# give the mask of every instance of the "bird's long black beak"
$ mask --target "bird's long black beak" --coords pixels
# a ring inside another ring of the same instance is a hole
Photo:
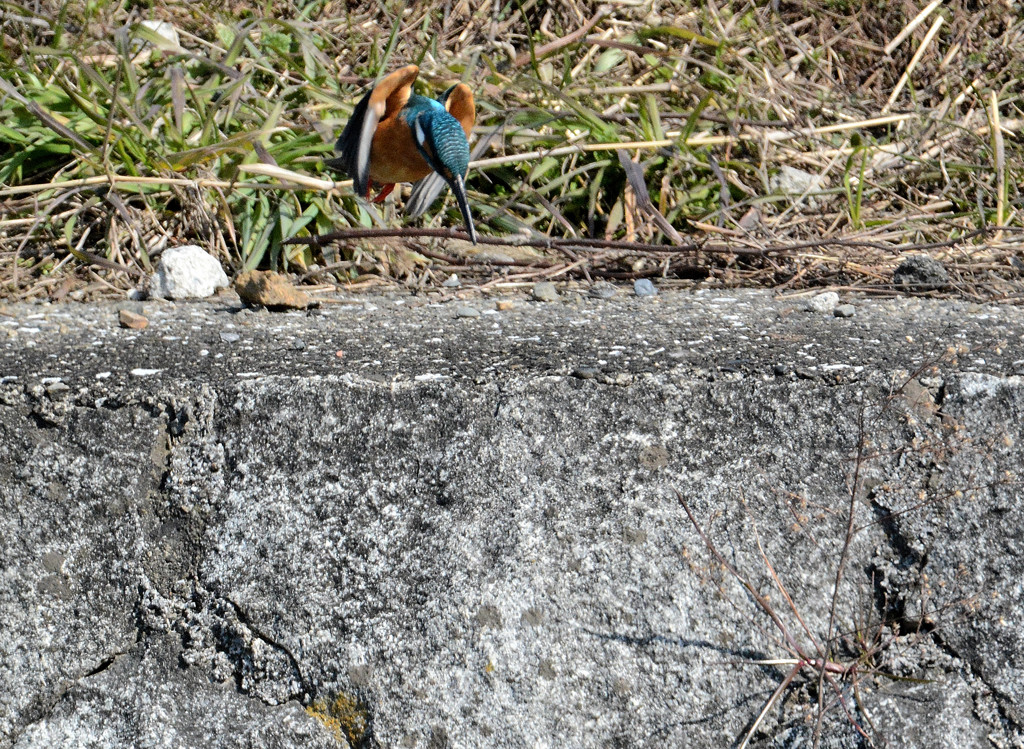
[[[464,177],[460,175],[456,175],[450,186],[457,200],[458,205],[465,221],[467,231],[474,246],[477,242],[477,237],[465,189],[465,181]]]

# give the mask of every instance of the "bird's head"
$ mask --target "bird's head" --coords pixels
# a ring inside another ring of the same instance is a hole
[[[417,102],[409,110],[409,120],[417,147],[429,166],[445,180],[455,195],[472,241],[476,244],[476,235],[465,189],[465,182],[470,156],[469,146],[462,125],[439,102],[424,98],[423,103]]]

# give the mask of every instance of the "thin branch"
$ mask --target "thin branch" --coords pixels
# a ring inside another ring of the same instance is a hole
[[[771,708],[792,682],[794,678],[798,675],[804,663],[798,660],[788,674],[769,698],[745,735],[738,749],[744,749]]]
[[[708,550],[717,561],[745,588],[765,614],[770,618],[784,637],[792,654],[802,661],[807,660],[802,650],[768,600],[757,591],[753,584],[729,563],[706,534],[693,514],[683,496],[678,490],[674,490],[680,503],[692,524]]]
[[[502,237],[478,234],[478,242],[485,245],[515,247],[521,246],[557,250],[566,249],[583,250],[590,249],[613,250],[636,254],[689,253],[704,255],[731,255],[751,257],[766,257],[790,255],[800,250],[834,248],[872,248],[896,255],[914,250],[957,247],[977,237],[991,235],[997,231],[1024,232],[1024,228],[988,226],[967,232],[958,237],[940,242],[913,244],[892,244],[848,238],[839,238],[751,247],[725,243],[693,242],[678,244],[657,244],[585,238],[565,238],[517,235]],[[283,244],[297,244],[321,248],[336,242],[359,239],[395,237],[402,238],[426,238],[471,241],[467,233],[454,229],[409,228],[351,228],[309,237],[294,237],[284,240]]]
[[[572,33],[536,48],[531,52],[526,52],[519,55],[513,62],[514,67],[522,67],[534,60],[538,61],[549,54],[581,40],[593,27],[605,17],[606,13],[597,13],[582,26]]]

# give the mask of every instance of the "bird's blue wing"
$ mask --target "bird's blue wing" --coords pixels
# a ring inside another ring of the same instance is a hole
[[[440,112],[432,111],[419,114],[412,121],[413,136],[418,150],[431,168],[452,189],[464,218],[467,232],[472,242],[476,245],[477,237],[465,188],[465,178],[469,161],[469,149],[461,124],[447,112],[441,108]]]

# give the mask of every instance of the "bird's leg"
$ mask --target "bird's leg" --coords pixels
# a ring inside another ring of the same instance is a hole
[[[394,190],[395,183],[388,184],[382,185],[381,190],[375,198],[373,198],[372,202],[377,203],[383,202],[386,197]]]

